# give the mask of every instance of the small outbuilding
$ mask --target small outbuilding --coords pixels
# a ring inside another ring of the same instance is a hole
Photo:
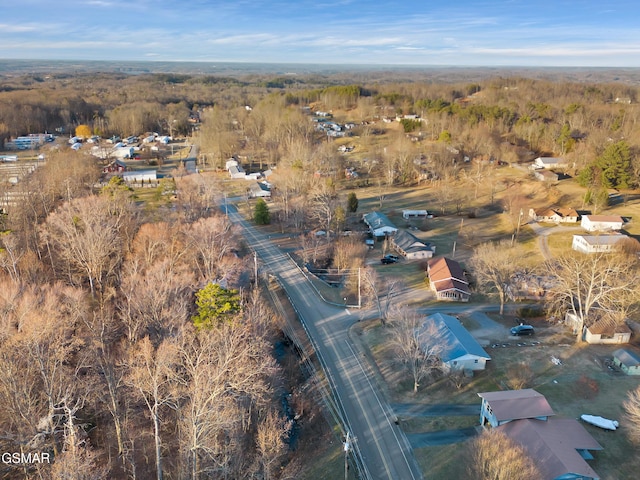
[[[590,326],[585,328],[584,339],[588,344],[625,344],[629,343],[631,337],[632,331],[628,325],[624,322],[614,322],[613,319],[606,318],[602,318]]]
[[[622,348],[613,352],[613,363],[621,369],[625,373],[628,375],[640,375],[640,354],[632,350],[626,348]]]

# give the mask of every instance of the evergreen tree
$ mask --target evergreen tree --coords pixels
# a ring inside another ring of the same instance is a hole
[[[198,308],[198,313],[191,318],[195,326],[199,328],[213,326],[224,319],[231,321],[236,313],[239,313],[241,309],[241,299],[238,290],[232,289],[227,289],[217,284],[209,283],[196,293],[196,304]]]
[[[270,223],[270,213],[269,208],[263,198],[259,198],[256,203],[254,209],[254,220],[256,224],[261,225],[266,225]]]
[[[357,211],[359,202],[355,192],[350,192],[347,198],[348,210],[349,212],[354,213]]]

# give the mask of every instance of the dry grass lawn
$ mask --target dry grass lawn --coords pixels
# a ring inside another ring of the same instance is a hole
[[[421,388],[416,396],[412,393],[412,381],[396,360],[387,340],[388,329],[373,321],[358,324],[352,333],[368,350],[375,361],[376,376],[391,402],[436,404],[441,403],[461,403],[480,404],[477,392],[514,388],[533,388],[545,395],[557,415],[574,419],[585,413],[603,416],[621,421],[621,428],[615,432],[605,431],[589,425],[584,426],[605,449],[595,453],[595,459],[589,464],[605,479],[633,478],[640,465],[640,458],[634,456],[635,449],[627,439],[622,404],[628,392],[638,386],[638,379],[609,370],[604,362],[618,346],[589,346],[575,343],[574,338],[566,334],[558,327],[534,321],[537,331],[536,337],[519,340],[511,338],[492,348],[490,344],[486,349],[492,359],[488,364],[487,370],[478,374],[458,389],[445,377],[434,378],[430,384]],[[451,446],[422,448],[415,451],[427,479],[448,478],[461,478],[466,455],[464,446]],[[438,419],[403,419],[402,424],[407,432],[431,431],[460,428],[478,423],[477,417],[445,418]],[[533,340],[540,341],[539,345],[515,346],[519,341],[529,343]],[[551,356],[561,359],[563,365],[553,365]],[[473,331],[473,322],[467,322],[466,326]],[[505,325],[512,324],[512,319],[504,319]]]

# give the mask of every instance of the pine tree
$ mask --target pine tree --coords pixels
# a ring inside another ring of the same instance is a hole
[[[269,208],[265,201],[262,198],[258,199],[254,208],[254,220],[256,224],[261,225],[266,225],[270,223],[270,215]]]
[[[349,212],[354,213],[357,211],[359,202],[357,197],[355,193],[351,192],[347,197],[348,209]]]

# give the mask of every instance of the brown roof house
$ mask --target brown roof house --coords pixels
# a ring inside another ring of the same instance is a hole
[[[529,209],[529,216],[532,220],[540,222],[549,222],[558,224],[561,223],[577,223],[580,217],[576,210],[572,208],[562,208],[550,207],[552,208],[538,209]]]
[[[429,277],[430,287],[435,293],[438,300],[467,302],[471,296],[468,281],[464,272],[459,263],[451,259],[444,257],[440,257],[429,260],[427,268],[427,273]]]
[[[603,450],[601,446],[576,419],[557,418],[545,397],[537,391],[530,389],[478,393],[482,399],[481,416],[481,425],[490,424],[523,448],[539,469],[542,480],[566,480],[570,479],[599,480],[599,475],[584,461],[594,459],[589,450]]]

